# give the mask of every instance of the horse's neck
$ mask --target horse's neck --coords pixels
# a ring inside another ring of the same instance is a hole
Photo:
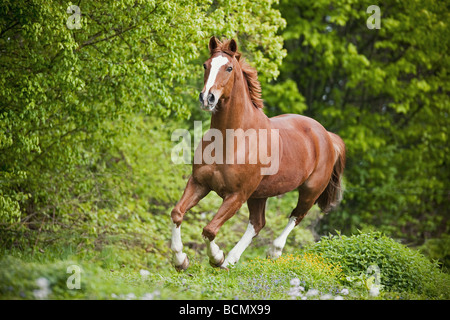
[[[232,101],[236,99],[229,98],[228,101],[221,101],[221,105],[218,106],[218,110],[212,115],[211,120],[211,128],[220,129],[218,130],[224,131],[227,129],[239,129],[237,128],[245,129],[249,123],[246,121],[250,116],[251,111],[250,106],[246,104],[246,101]]]
[[[211,116],[211,128],[220,129],[224,134],[226,129],[241,129],[245,130],[251,128],[258,128],[267,125],[268,119],[263,112],[254,106],[250,98],[250,95],[248,89],[244,83],[238,83],[233,89],[230,98],[219,102],[218,110]],[[234,80],[245,81],[242,77]]]

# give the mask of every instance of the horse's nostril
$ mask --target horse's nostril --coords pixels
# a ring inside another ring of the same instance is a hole
[[[202,104],[203,102],[203,92],[200,92],[199,96],[199,100]]]
[[[215,101],[215,97],[211,92],[208,96],[208,101],[209,103],[213,103]]]

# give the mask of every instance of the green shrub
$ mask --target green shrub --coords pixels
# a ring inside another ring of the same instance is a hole
[[[378,232],[362,233],[348,237],[339,235],[324,237],[317,243],[309,249],[336,264],[340,265],[344,273],[351,276],[356,276],[368,273],[368,268],[373,265],[377,265],[380,271],[380,281],[385,290],[392,291],[404,291],[424,294],[431,298],[450,298],[450,276],[441,271],[436,262],[432,262],[419,252],[411,249]]]
[[[429,258],[438,260],[441,265],[442,265],[442,269],[446,271],[446,272],[450,271],[450,235],[442,234],[440,238],[434,238],[426,240],[424,244],[418,248],[421,252],[425,254]]]
[[[139,271],[129,269],[125,266],[119,270],[101,268],[97,263],[74,260],[59,260],[52,262],[29,262],[10,256],[0,257],[0,299],[57,299],[91,299],[95,300],[116,298],[121,299],[143,299],[145,295],[151,294],[157,287],[148,284]],[[70,288],[67,283],[75,284],[75,280],[69,278],[76,273],[70,268],[74,266],[79,267],[79,288],[74,287]]]
[[[304,253],[298,252],[295,254],[284,254],[276,260],[258,258],[250,260],[243,274],[249,273],[249,277],[253,274],[268,274],[272,277],[278,279],[292,280],[294,278],[298,278],[304,288],[305,292],[310,289],[316,289],[323,293],[331,292],[335,293],[336,289],[341,286],[340,280],[342,277],[342,271],[339,266],[331,263],[326,259],[316,254],[310,253]]]

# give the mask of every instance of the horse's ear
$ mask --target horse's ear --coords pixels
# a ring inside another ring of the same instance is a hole
[[[229,43],[229,50],[234,53],[236,53],[238,48],[237,45],[236,41],[234,39],[230,39],[232,40]]]
[[[213,54],[214,50],[217,48],[218,44],[217,40],[215,36],[212,36],[210,39],[209,44],[209,48],[210,54]]]

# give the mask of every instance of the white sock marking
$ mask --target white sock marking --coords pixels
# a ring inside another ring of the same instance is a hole
[[[282,251],[286,243],[287,238],[290,233],[293,229],[295,227],[296,217],[291,217],[287,225],[280,236],[274,240],[272,247],[269,250],[269,256],[275,259],[281,256]]]
[[[249,223],[245,232],[241,239],[239,241],[231,251],[230,251],[223,264],[222,267],[226,267],[229,264],[235,264],[240,258],[240,257],[245,250],[250,244],[253,238],[256,234],[255,230],[252,224],[250,223]]]
[[[204,240],[207,246],[207,254],[210,259],[214,261],[214,263],[219,263],[222,259],[224,255],[223,251],[221,250],[220,249],[217,244],[216,245],[213,239],[213,241],[209,241],[205,236],[204,239]]]
[[[174,253],[175,253],[174,258],[174,264],[177,266],[181,266],[186,258],[186,254],[182,252],[183,245],[181,239],[181,226],[177,227],[178,226],[174,223],[172,227],[172,237],[171,248]]]

